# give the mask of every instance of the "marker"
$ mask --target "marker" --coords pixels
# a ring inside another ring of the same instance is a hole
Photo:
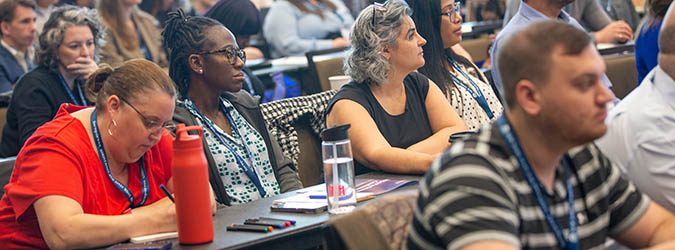
[[[290,224],[289,222],[275,221],[266,220],[262,219],[247,219],[244,223],[244,224],[249,225],[255,225],[270,226],[274,228],[277,228],[282,229],[291,225]]]
[[[174,198],[170,191],[162,184],[159,185],[159,186],[163,193],[173,202],[175,202]]]
[[[265,217],[259,217],[258,219],[266,220],[271,221],[277,221],[290,223],[290,225],[295,225],[296,223],[296,221],[295,220],[281,219]]]
[[[273,228],[270,226],[252,225],[232,224],[229,226],[227,226],[227,230],[230,231],[242,231],[257,232],[261,232],[265,233],[273,231]]]

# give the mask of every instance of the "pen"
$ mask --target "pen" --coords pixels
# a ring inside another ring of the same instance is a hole
[[[326,199],[326,195],[309,195],[309,198],[312,199]]]
[[[160,188],[167,197],[173,202],[175,202],[174,198],[170,191],[162,184],[159,185]]]
[[[291,224],[291,225],[295,225],[296,223],[296,221],[295,220],[281,219],[265,217],[259,217],[259,219],[263,220],[274,221],[287,222]]]
[[[316,195],[309,195],[309,199],[326,199],[326,195],[318,194],[314,194]],[[352,198],[353,194],[353,192],[348,195],[343,195],[338,198],[340,200],[346,200]]]
[[[233,224],[229,225],[231,226],[227,226],[227,230],[230,231],[244,231],[257,232],[261,232],[265,233],[273,231],[273,228],[270,226],[251,225]]]
[[[277,228],[282,229],[286,227],[291,226],[291,223],[289,222],[276,221],[276,220],[273,221],[261,219],[248,219],[246,220],[245,220],[244,224],[249,225],[254,225],[271,226],[275,228]]]

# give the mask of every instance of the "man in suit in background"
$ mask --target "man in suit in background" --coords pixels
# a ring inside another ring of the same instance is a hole
[[[0,33],[1,37],[0,42],[0,92],[10,91],[21,75],[31,69],[34,55],[33,43],[36,37],[36,20],[35,5],[34,1],[28,0],[4,0],[0,2]]]

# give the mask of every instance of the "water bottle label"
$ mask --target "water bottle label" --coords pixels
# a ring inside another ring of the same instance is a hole
[[[327,195],[330,197],[337,196],[343,196],[346,194],[344,185],[335,185],[329,184],[328,187],[327,191]]]

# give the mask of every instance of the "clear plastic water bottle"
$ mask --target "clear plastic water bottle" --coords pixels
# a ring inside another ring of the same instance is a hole
[[[351,144],[348,135],[349,124],[324,129],[320,134],[322,141],[322,154],[324,170],[324,175],[327,194],[328,211],[332,214],[341,214],[350,212],[355,208],[356,204],[355,176],[353,164],[353,158],[351,148]]]

